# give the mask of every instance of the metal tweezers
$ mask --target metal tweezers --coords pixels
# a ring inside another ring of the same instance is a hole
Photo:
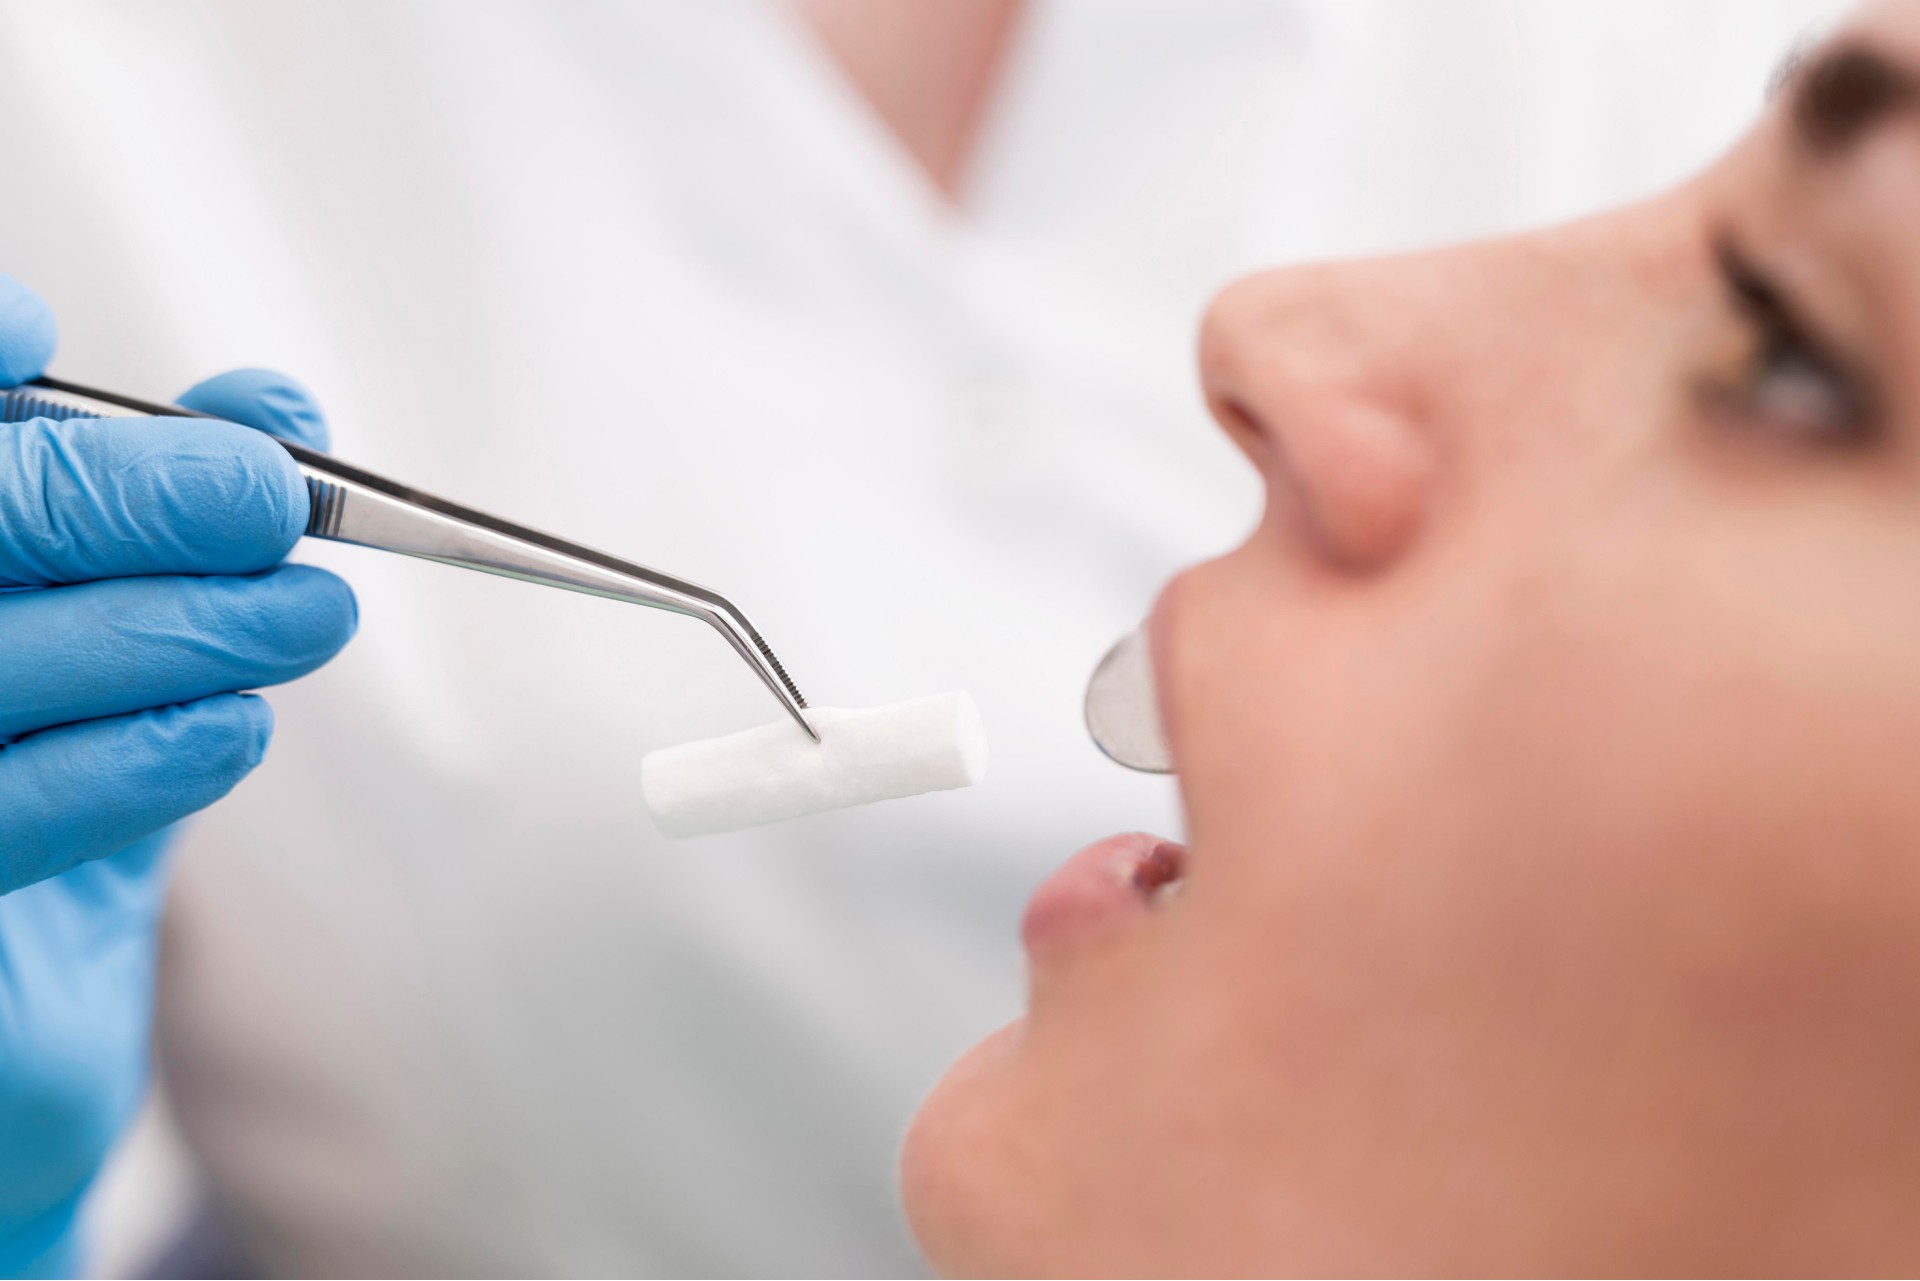
[[[273,436],[294,458],[310,493],[308,536],[380,549],[489,573],[689,615],[715,627],[811,738],[820,739],[803,714],[807,702],[763,638],[736,605],[707,588],[434,496],[361,469],[293,441]],[[138,415],[212,418],[177,406],[158,404],[44,377],[0,393],[0,422]]]

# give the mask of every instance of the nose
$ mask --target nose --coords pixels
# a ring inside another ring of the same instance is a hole
[[[1395,352],[1409,326],[1391,304],[1391,290],[1369,307],[1369,265],[1308,267],[1262,273],[1229,286],[1210,304],[1201,331],[1200,360],[1203,388],[1213,416],[1266,477],[1270,509],[1283,505],[1295,514],[1305,542],[1326,561],[1349,572],[1371,572],[1388,566],[1413,546],[1426,515],[1435,467],[1434,443],[1420,421],[1418,391]]]

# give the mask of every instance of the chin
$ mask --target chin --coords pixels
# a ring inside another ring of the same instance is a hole
[[[1018,1259],[1032,1257],[1016,1247],[1022,1236],[1017,1208],[1031,1212],[1023,1163],[1009,1129],[1008,1088],[1024,1026],[1018,1021],[982,1040],[951,1066],[915,1114],[904,1141],[900,1159],[901,1201],[914,1236],[935,1270],[944,1275],[1003,1275],[1022,1270]]]

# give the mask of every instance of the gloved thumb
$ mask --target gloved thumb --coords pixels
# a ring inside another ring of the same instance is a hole
[[[11,277],[0,275],[0,387],[13,387],[40,374],[51,359],[56,346],[57,330],[51,309],[36,293]]]
[[[330,439],[326,420],[315,398],[300,382],[286,375],[266,369],[239,369],[217,375],[195,385],[177,399],[178,405],[250,427],[318,449],[325,449]]]

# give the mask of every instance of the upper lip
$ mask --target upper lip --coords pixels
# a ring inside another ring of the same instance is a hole
[[[1179,773],[1179,728],[1172,714],[1171,649],[1175,602],[1183,576],[1177,575],[1163,587],[1149,613],[1146,622],[1149,654],[1152,666],[1154,695],[1159,723],[1176,778]]]

